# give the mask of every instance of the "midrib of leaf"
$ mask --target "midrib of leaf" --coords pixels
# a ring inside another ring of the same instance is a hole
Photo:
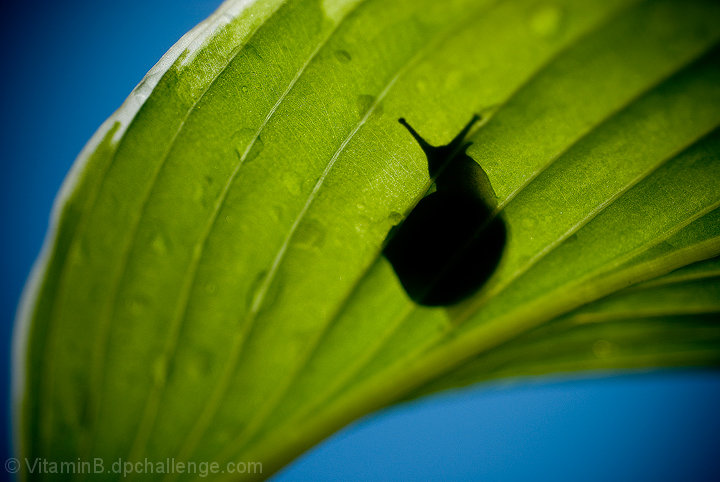
[[[367,269],[357,279],[344,301],[322,331],[297,370],[289,376],[287,382],[283,383],[277,393],[253,418],[248,428],[246,428],[237,440],[218,457],[222,460],[228,459],[233,453],[238,452],[257,432],[282,398],[297,376],[298,372],[302,370],[314,353],[329,328],[335,322],[342,312],[347,300],[351,299],[365,275],[377,265],[377,260],[368,265]],[[356,360],[343,374],[328,385],[319,400],[318,404],[322,403],[325,399],[333,394],[335,389],[340,387],[372,358],[376,351],[382,348],[398,327],[416,310],[417,306],[413,304],[409,304],[406,310],[389,324],[390,328],[372,344],[373,349],[367,352],[365,356]],[[528,84],[534,79],[536,75],[566,51],[573,48],[574,43],[578,41],[577,37],[569,39],[567,44],[552,55],[535,70],[521,86],[517,89],[504,101],[503,105],[509,102]],[[611,15],[594,25],[587,31],[579,35],[580,38],[587,37],[609,23],[621,13],[616,12],[615,15]],[[435,44],[440,42],[433,41],[427,45],[422,54]],[[527,182],[525,186],[531,183],[540,172],[536,172]],[[469,24],[477,13],[468,15],[469,20],[464,21]],[[183,459],[191,454],[183,451],[179,457]],[[551,160],[547,167],[558,158],[561,154]],[[431,178],[427,184],[428,189],[433,182]],[[308,408],[303,414],[309,412],[312,408]],[[514,194],[518,193],[522,188],[521,186]],[[582,136],[570,145],[574,145]],[[633,99],[641,95],[641,93],[633,97]],[[202,422],[207,425],[209,420]],[[633,101],[629,100],[624,106]],[[484,7],[478,11],[485,11]],[[662,81],[657,79],[656,84]],[[513,196],[505,201],[512,200]],[[499,110],[503,109],[501,104]],[[588,132],[593,130],[592,126]]]
[[[593,218],[629,189],[666,162],[691,146],[706,133],[700,131],[684,145],[676,147],[669,156],[651,164],[647,169],[622,187],[619,191],[613,193],[611,197],[591,210],[589,214],[576,223],[570,230],[563,233],[554,242],[549,244],[526,264],[516,271],[490,295],[482,297],[483,299],[492,297],[497,294],[519,277],[538,261]],[[386,345],[391,344],[387,341],[395,334],[397,329],[410,317],[417,307],[411,306],[398,318],[392,319],[389,323],[390,329],[386,331],[379,337],[377,342],[373,342],[368,352],[348,366],[339,377],[335,378],[320,394],[310,401],[310,405],[300,408],[296,418],[300,418],[307,415],[321,405],[330,397],[339,390],[339,388],[360,371],[375,354]],[[426,345],[417,347],[414,353],[406,355],[411,358],[442,337],[440,334],[439,338],[426,340]],[[590,134],[584,134],[561,152],[567,153],[576,144]],[[624,109],[619,109],[598,125],[607,123]],[[466,311],[465,316],[471,316],[478,308]],[[642,96],[638,95],[627,103],[627,106]],[[553,161],[559,159],[562,155],[554,157]],[[656,81],[655,86],[660,85]]]

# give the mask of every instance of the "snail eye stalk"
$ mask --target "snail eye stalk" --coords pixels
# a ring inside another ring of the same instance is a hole
[[[470,144],[465,142],[466,136],[480,117],[475,115],[449,144],[442,146],[431,146],[402,117],[399,121],[418,143],[427,157],[429,174],[436,182],[437,190],[421,200],[402,223],[394,227],[389,234],[383,253],[389,261],[410,298],[419,304],[429,306],[444,306],[456,304],[478,291],[494,272],[501,258],[507,235],[504,221],[493,213],[493,207],[483,194],[481,182],[489,182],[483,169],[464,152]]]
[[[428,161],[428,169],[430,177],[434,179],[438,178],[445,167],[449,163],[457,156],[464,153],[465,150],[471,143],[464,143],[466,136],[473,126],[481,119],[479,115],[474,115],[472,118],[456,136],[451,142],[443,146],[432,146],[419,135],[407,122],[404,117],[399,119],[399,123],[403,125],[415,139],[425,154]]]

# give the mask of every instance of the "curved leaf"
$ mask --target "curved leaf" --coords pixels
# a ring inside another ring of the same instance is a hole
[[[675,333],[678,346],[630,350],[627,359],[607,367],[717,362],[717,329],[702,316],[679,328],[679,319],[664,317],[570,327],[568,320],[583,313],[583,306],[626,287],[720,254],[720,130],[720,6],[710,1],[561,0],[545,6],[532,1],[319,0],[230,0],[175,46],[88,144],[62,191],[45,254],[27,290],[20,318],[28,339],[19,338],[21,432],[23,454],[61,459],[244,460],[262,461],[266,476],[328,434],[361,415],[416,394],[487,378],[553,371],[572,361],[579,368],[594,368],[579,346],[599,336],[660,341]],[[474,112],[485,118],[468,153],[486,170],[510,234],[503,261],[489,283],[473,298],[448,310],[419,307],[410,302],[380,252],[387,232],[409,212],[431,185],[422,151],[396,121],[404,116],[434,145],[446,143]],[[529,355],[492,372],[486,358],[497,364],[526,348]],[[687,290],[715,289],[715,282],[687,282]],[[565,355],[547,353],[557,342]],[[611,309],[601,301],[585,309]]]

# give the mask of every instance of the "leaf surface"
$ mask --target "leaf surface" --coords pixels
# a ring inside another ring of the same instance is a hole
[[[86,147],[60,197],[45,256],[26,293],[21,319],[28,333],[19,343],[25,370],[21,395],[23,454],[61,459],[258,460],[269,474],[330,433],[366,413],[413,396],[493,378],[580,369],[717,363],[717,261],[673,271],[720,254],[720,30],[720,6],[710,1],[561,0],[544,6],[532,1],[241,1],[229,1],[172,49]],[[485,117],[467,153],[485,169],[510,234],[501,265],[481,292],[457,307],[429,309],[409,301],[380,250],[389,230],[406,216],[431,185],[423,152],[396,121],[403,116],[434,145],[446,144],[475,112]],[[667,303],[651,314],[653,296],[667,296]],[[697,311],[677,313],[674,299]],[[681,277],[698,268],[699,280]]]

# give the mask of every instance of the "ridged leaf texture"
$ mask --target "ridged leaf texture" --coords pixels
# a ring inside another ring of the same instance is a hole
[[[26,291],[19,322],[17,387],[22,455],[60,460],[83,459],[261,461],[265,477],[326,436],[364,414],[416,396],[492,379],[582,370],[719,364],[720,264],[720,4],[713,1],[554,0],[550,2],[474,0],[229,0],[209,19],[180,40],[97,133],[80,156],[59,197],[46,247]],[[396,120],[403,116],[434,145],[446,144],[475,112],[484,116],[467,152],[486,171],[510,234],[501,264],[485,287],[470,299],[452,308],[424,308],[410,301],[381,252],[386,233],[410,212],[432,184],[421,149]]]

